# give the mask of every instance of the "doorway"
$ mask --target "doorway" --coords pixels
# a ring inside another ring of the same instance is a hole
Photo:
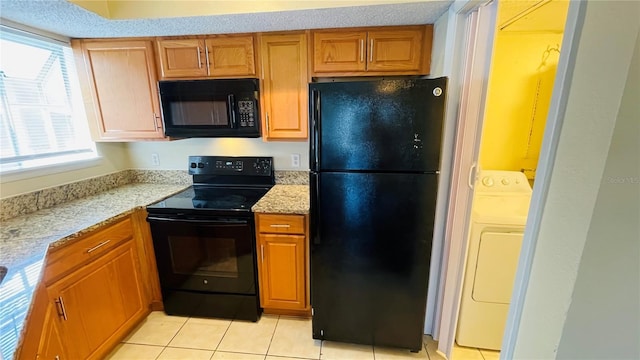
[[[465,136],[466,140],[458,138],[457,142],[466,142],[461,151],[466,154],[467,164],[463,160],[455,166],[453,180],[458,179],[457,185],[469,194],[468,202],[452,214],[450,209],[448,221],[452,223],[459,219],[458,224],[447,224],[452,233],[449,246],[449,259],[453,256],[455,261],[443,271],[445,278],[463,278],[468,257],[469,235],[469,216],[473,191],[479,169],[504,170],[522,173],[533,185],[535,178],[539,151],[550,101],[569,2],[551,1],[525,2],[502,2],[488,6],[498,7],[496,18],[488,31],[491,35],[487,43],[496,45],[488,48],[492,71],[477,69],[481,75],[489,74],[488,87],[474,95],[483,103],[476,107],[477,117],[475,124],[461,124],[465,129],[458,128],[458,133]],[[444,290],[443,315],[440,338],[446,342],[438,347],[444,352],[453,347],[462,290],[462,282]],[[483,62],[482,50],[471,49],[472,53],[468,58],[473,62]],[[452,185],[452,202],[466,196],[464,191],[455,191],[456,181]],[[509,305],[507,300],[501,326],[500,337],[504,329],[504,323]],[[481,358],[480,345],[473,348]],[[478,86],[471,76],[470,87]],[[461,123],[466,110],[461,107]],[[483,40],[481,30],[476,42]],[[469,132],[468,126],[476,126],[475,130]],[[518,231],[523,232],[525,220]],[[492,16],[485,14],[484,21]],[[452,318],[446,319],[448,313]],[[478,26],[483,27],[481,20]]]

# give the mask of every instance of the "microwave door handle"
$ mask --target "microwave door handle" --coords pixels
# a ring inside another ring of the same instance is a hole
[[[235,107],[235,98],[233,94],[229,94],[227,98],[228,106],[228,112],[231,128],[236,128],[236,120],[235,116],[236,112]]]

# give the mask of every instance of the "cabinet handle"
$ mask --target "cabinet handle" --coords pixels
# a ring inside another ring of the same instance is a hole
[[[364,62],[364,50],[365,52],[364,45],[364,39],[360,39],[360,62]]]
[[[290,224],[271,224],[270,227],[275,228],[290,228]]]
[[[155,130],[157,130],[161,127],[160,126],[158,122],[160,120],[160,116],[156,113],[153,113],[153,119],[155,127]]]
[[[261,262],[264,262],[264,246],[265,245],[261,244]]]
[[[208,46],[205,46],[205,57],[207,72],[208,75],[210,75],[210,64],[209,55]]]
[[[197,54],[198,66],[201,70],[202,66],[201,55],[201,50],[199,46],[197,48]]]
[[[370,63],[373,62],[374,43],[374,41],[372,38],[370,41],[370,48],[369,61]]]
[[[58,316],[62,317],[64,321],[68,320],[65,307],[64,304],[63,299],[60,295],[55,301],[56,305],[60,305],[56,307],[59,308]]]
[[[266,125],[267,135],[268,135],[270,130],[269,119],[269,113],[267,112],[265,113],[266,117]]]
[[[95,246],[91,248],[86,250],[86,253],[90,253],[104,246],[110,242],[112,240],[106,240]]]

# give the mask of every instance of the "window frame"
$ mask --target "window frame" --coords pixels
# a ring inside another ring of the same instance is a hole
[[[24,44],[28,46],[34,45],[28,44],[29,40],[43,41],[57,47],[65,47],[54,61],[59,61],[60,71],[65,87],[65,100],[71,105],[67,108],[72,119],[73,133],[77,134],[78,132],[87,137],[87,146],[82,148],[45,153],[37,155],[17,155],[13,157],[19,161],[10,162],[0,161],[0,174],[2,178],[2,182],[13,181],[39,176],[43,176],[73,170],[77,170],[99,165],[103,159],[99,153],[95,142],[92,140],[78,79],[77,70],[74,57],[72,53],[69,38],[64,38],[54,34],[39,34],[26,29],[16,28],[4,21],[0,25],[0,32],[7,34],[11,37],[19,37],[26,38]],[[56,107],[52,104],[37,104],[32,108],[36,109],[43,106]],[[74,87],[73,95],[69,88]],[[11,166],[21,162],[20,166]],[[79,115],[81,118],[72,118]],[[7,106],[6,111],[11,111]],[[54,135],[53,139],[59,139]],[[1,161],[7,158],[0,158]],[[52,121],[49,116],[48,121]]]

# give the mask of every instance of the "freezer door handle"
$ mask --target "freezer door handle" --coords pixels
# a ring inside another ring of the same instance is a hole
[[[320,90],[314,89],[311,93],[310,109],[311,119],[311,128],[310,135],[311,133],[310,146],[310,161],[312,162],[310,168],[312,170],[318,170],[319,156],[319,132],[320,108],[321,102]]]

